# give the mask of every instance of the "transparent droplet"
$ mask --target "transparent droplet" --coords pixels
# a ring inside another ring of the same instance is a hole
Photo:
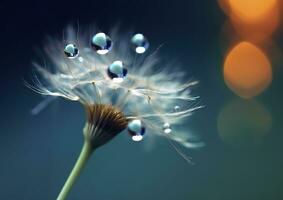
[[[79,56],[81,57],[78,57],[79,62],[81,62],[81,64],[84,60],[83,57]]]
[[[132,38],[131,41],[134,46],[134,48],[136,52],[136,53],[141,54],[145,52],[148,48],[149,47],[149,43],[146,37],[142,34],[138,33],[139,34],[135,34]]]
[[[164,129],[170,128],[170,124],[168,123],[164,123],[163,128]]]
[[[180,106],[176,105],[174,108],[175,113],[176,112],[179,112],[180,110]]]
[[[141,141],[143,138],[144,133],[145,135],[145,128],[143,124],[140,119],[136,119],[131,121],[128,123],[128,131],[131,136],[133,141]]]
[[[122,61],[116,60],[118,61],[114,61],[111,65],[110,64],[107,70],[107,73],[110,78],[117,82],[122,82],[126,76],[127,74],[127,70],[124,66]]]
[[[164,123],[163,128],[163,132],[166,134],[168,134],[172,132],[172,131],[171,127],[169,123]]]
[[[64,51],[65,55],[69,58],[74,58],[78,56],[79,55],[79,51],[77,47],[73,44],[69,44],[65,46]]]
[[[108,53],[111,50],[112,46],[112,41],[110,37],[104,33],[98,33],[94,35],[91,41],[91,45],[95,51],[99,54],[103,55]]]

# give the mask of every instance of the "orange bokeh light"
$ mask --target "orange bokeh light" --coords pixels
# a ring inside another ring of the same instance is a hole
[[[224,11],[229,17],[235,29],[238,33],[244,40],[248,40],[257,43],[263,42],[271,36],[279,26],[280,18],[279,8],[279,4],[278,0],[218,0],[221,7]]]
[[[265,54],[258,48],[254,45],[248,42],[241,42],[232,49],[227,56],[224,65],[224,78],[227,85],[233,92],[240,96],[244,98],[250,98],[259,94],[266,89],[271,82],[272,78],[272,70],[270,62]]]
[[[228,0],[231,11],[234,15],[244,22],[250,23],[254,23],[262,20],[272,12],[274,11],[274,9],[278,7],[278,4],[277,0]]]

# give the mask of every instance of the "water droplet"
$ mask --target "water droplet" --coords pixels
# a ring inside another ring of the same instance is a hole
[[[111,38],[104,33],[98,33],[94,35],[91,41],[91,45],[96,52],[101,55],[107,54],[111,49],[112,47],[112,42]]]
[[[145,128],[143,124],[140,119],[136,119],[131,121],[128,123],[128,131],[131,136],[132,136],[132,140],[135,141],[141,141],[143,138],[144,133],[145,135]]]
[[[116,60],[118,61],[115,61],[108,67],[107,72],[108,76],[112,79],[117,82],[122,82],[126,76],[127,74],[127,70],[124,66],[122,61]]]
[[[171,133],[172,131],[171,127],[169,123],[164,123],[163,128],[164,133],[167,134]]]
[[[77,47],[73,44],[69,44],[65,46],[64,51],[65,55],[69,58],[74,58],[78,56],[79,55],[79,51]]]
[[[79,56],[81,57],[78,57],[79,62],[81,62],[81,64],[84,60],[83,57]]]
[[[132,38],[131,41],[134,46],[134,48],[136,52],[136,53],[141,54],[145,52],[148,48],[149,47],[149,43],[146,37],[142,34],[138,33],[139,34],[135,34]]]
[[[176,112],[179,112],[180,110],[180,106],[176,105],[174,108],[175,113]]]
[[[164,129],[170,128],[170,124],[168,123],[164,123],[163,128]]]

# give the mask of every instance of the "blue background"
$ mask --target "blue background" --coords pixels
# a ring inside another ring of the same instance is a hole
[[[61,36],[66,24],[79,22],[80,26],[87,26],[94,23],[102,30],[108,30],[120,22],[122,28],[144,33],[149,39],[152,48],[165,43],[159,54],[165,58],[174,59],[180,62],[188,74],[188,78],[198,79],[200,83],[193,93],[201,96],[205,108],[195,113],[188,121],[193,131],[201,135],[207,147],[197,150],[185,151],[194,158],[196,165],[189,165],[172,149],[164,139],[157,140],[149,147],[146,140],[140,143],[133,143],[126,134],[121,134],[110,143],[97,150],[80,177],[68,199],[125,200],[129,199],[142,200],[146,199],[179,200],[222,200],[233,199],[250,200],[283,199],[282,185],[283,181],[282,137],[282,70],[279,61],[274,69],[272,86],[255,100],[266,108],[272,117],[272,126],[259,145],[247,142],[248,145],[230,145],[222,141],[217,131],[217,118],[223,107],[238,98],[225,86],[222,76],[223,56],[225,52],[225,37],[220,33],[226,18],[216,1],[195,0],[115,1],[85,1],[80,1],[0,1],[0,34],[1,38],[0,59],[1,94],[0,99],[1,112],[0,121],[0,199],[13,200],[40,200],[55,199],[78,156],[83,140],[81,133],[85,119],[85,114],[80,104],[59,100],[55,101],[39,115],[33,116],[30,111],[42,98],[24,86],[23,80],[30,77],[32,69],[31,62],[36,55],[36,49],[41,47],[46,35]],[[280,30],[276,37],[277,45],[282,46]]]

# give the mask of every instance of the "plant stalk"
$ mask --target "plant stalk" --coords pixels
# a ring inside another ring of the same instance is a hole
[[[79,156],[74,167],[71,172],[69,176],[62,189],[57,198],[57,200],[65,200],[70,192],[72,188],[72,187],[79,176],[82,170],[86,164],[88,160],[94,149],[92,148],[91,144],[87,141],[85,141],[83,147]]]

